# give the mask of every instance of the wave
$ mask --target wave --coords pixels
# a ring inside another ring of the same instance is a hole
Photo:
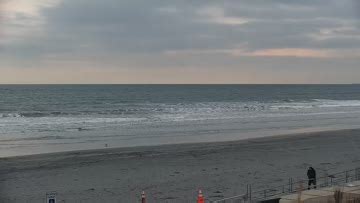
[[[319,107],[352,107],[356,107],[360,106],[360,100],[330,100],[320,99],[316,99],[313,101],[320,102]]]
[[[309,101],[295,102],[297,101],[281,103],[283,102],[281,102],[273,104],[269,104],[272,106],[270,108],[274,110],[287,110],[285,109],[292,110],[290,109],[298,110],[305,109],[322,108],[326,108],[347,107],[360,107],[360,100],[334,100],[318,99],[314,99]]]
[[[0,113],[0,118],[17,118],[30,117],[28,118],[35,117],[50,117],[64,115],[70,115],[70,114],[62,112],[49,112],[51,113],[43,112],[22,112],[20,113]]]
[[[24,117],[20,114],[16,113],[0,113],[0,118],[15,118]]]
[[[248,112],[280,112],[278,113],[289,111],[309,111],[314,108],[318,110],[332,108],[341,108],[360,107],[360,100],[337,100],[315,99],[304,101],[297,101],[289,99],[279,101],[259,102],[260,101],[238,102],[209,102],[187,103],[168,104],[164,103],[156,103],[130,104],[121,108],[111,107],[106,107],[106,109],[91,109],[87,111],[77,111],[71,112],[71,110],[46,112],[37,111],[31,112],[0,113],[0,118],[33,118],[56,117],[81,117],[104,118],[122,118],[126,119],[133,118],[147,118],[152,117],[158,118],[162,116],[187,117],[195,117],[213,115],[215,116]]]

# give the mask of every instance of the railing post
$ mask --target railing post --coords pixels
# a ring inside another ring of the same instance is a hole
[[[360,168],[356,168],[355,171],[355,176],[356,180],[360,180]]]
[[[247,184],[246,188],[247,186],[246,191],[246,197],[245,201],[248,201],[249,197],[249,184]]]
[[[291,193],[291,178],[289,178],[289,185],[288,192]]]
[[[252,199],[252,188],[250,184],[249,186],[249,202],[251,203]]]
[[[328,176],[329,178],[327,171],[325,171],[325,178],[324,176],[325,180],[324,186],[327,187],[328,187],[328,183],[329,185],[328,180]]]
[[[247,183],[246,194],[246,201],[248,199],[249,195],[249,185]]]
[[[346,181],[347,184],[348,182],[348,171],[345,171]]]
[[[330,179],[331,182],[330,183],[331,185],[329,186],[333,186],[333,176],[331,176]]]

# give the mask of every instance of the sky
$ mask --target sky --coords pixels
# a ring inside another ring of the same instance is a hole
[[[173,0],[169,1],[159,0],[0,0],[0,84],[170,84],[210,84],[240,84],[349,83],[360,83],[360,0],[354,0]]]

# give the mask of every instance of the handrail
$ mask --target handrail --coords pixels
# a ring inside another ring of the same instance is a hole
[[[211,201],[213,203],[217,203],[223,201],[235,199],[241,197],[242,198],[246,197],[246,194],[242,194],[242,195],[233,196],[233,197],[224,198],[219,200]]]
[[[212,203],[225,203],[229,200],[235,200],[243,202],[251,202],[255,200],[259,201],[277,197],[281,195],[292,194],[297,192],[307,190],[307,184],[303,185],[309,180],[299,180],[294,183],[292,178],[289,178],[289,183],[260,190],[254,191],[251,190],[251,185],[247,185],[247,192],[244,194],[225,198],[217,200],[209,201]],[[340,172],[329,174],[325,174],[327,175],[317,178],[317,188],[321,188],[336,185],[343,183],[348,183],[346,182],[360,180],[360,168],[356,168],[354,169],[348,170]]]

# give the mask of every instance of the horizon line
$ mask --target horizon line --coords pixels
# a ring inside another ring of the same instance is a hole
[[[360,83],[0,83],[0,85],[360,85]]]

